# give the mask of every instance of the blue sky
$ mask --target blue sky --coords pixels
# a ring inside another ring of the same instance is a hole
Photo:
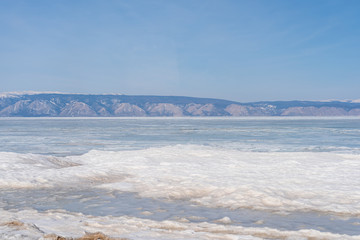
[[[354,0],[281,0],[83,0],[0,0],[0,70],[1,92],[30,90],[39,91],[55,91],[79,93],[117,93],[141,95],[175,95],[220,98],[239,101],[284,100],[358,99],[360,95],[360,1]]]

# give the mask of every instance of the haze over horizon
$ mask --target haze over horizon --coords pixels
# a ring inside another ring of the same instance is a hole
[[[345,102],[360,103],[360,98],[355,99],[299,99],[277,100],[277,99],[266,101],[267,100],[249,101],[243,101],[243,102],[235,100],[223,98],[201,97],[196,96],[174,95],[165,95],[143,94],[130,94],[110,92],[99,93],[79,92],[78,93],[72,92],[47,91],[33,91],[29,90],[31,91],[20,91],[4,92],[0,92],[0,98],[3,97],[7,97],[19,95],[27,95],[50,94],[54,94],[77,95],[116,95],[139,96],[149,96],[172,97],[182,97],[212,99],[231,101],[242,103],[259,102],[274,102],[281,101],[279,102],[295,101],[299,101],[320,102]]]
[[[46,1],[4,0],[0,2],[0,66],[1,92],[26,91],[50,91],[76,93],[119,93],[129,95],[161,95],[215,98],[244,102],[283,100],[296,100],[359,99],[360,75],[359,61],[360,19],[358,13],[360,2],[354,0],[284,1],[248,0],[170,1],[160,0],[110,1],[82,0]]]

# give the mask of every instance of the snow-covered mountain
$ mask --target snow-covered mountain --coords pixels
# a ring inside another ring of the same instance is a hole
[[[186,97],[170,96],[142,96],[111,94],[71,94],[48,92],[44,93],[32,92],[17,93],[4,93],[0,94],[0,117],[111,117],[134,116],[140,117],[147,116],[360,116],[360,101],[283,101],[263,102],[243,103],[218,99]]]

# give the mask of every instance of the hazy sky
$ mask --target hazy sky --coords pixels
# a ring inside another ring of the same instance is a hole
[[[356,0],[280,0],[91,0],[0,0],[0,92],[32,90],[37,91],[56,91],[78,93],[110,93],[162,95],[176,95],[219,98],[241,101],[282,100],[360,99],[360,1]]]

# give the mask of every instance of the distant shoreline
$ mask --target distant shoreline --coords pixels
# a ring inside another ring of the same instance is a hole
[[[360,103],[353,101],[267,101],[247,103],[242,103],[220,99],[177,96],[149,96],[145,95],[85,94],[38,93],[28,94],[18,94],[1,94],[0,101],[0,117],[268,117],[272,116],[281,117],[291,117],[295,116],[310,117],[327,117],[360,116]]]

